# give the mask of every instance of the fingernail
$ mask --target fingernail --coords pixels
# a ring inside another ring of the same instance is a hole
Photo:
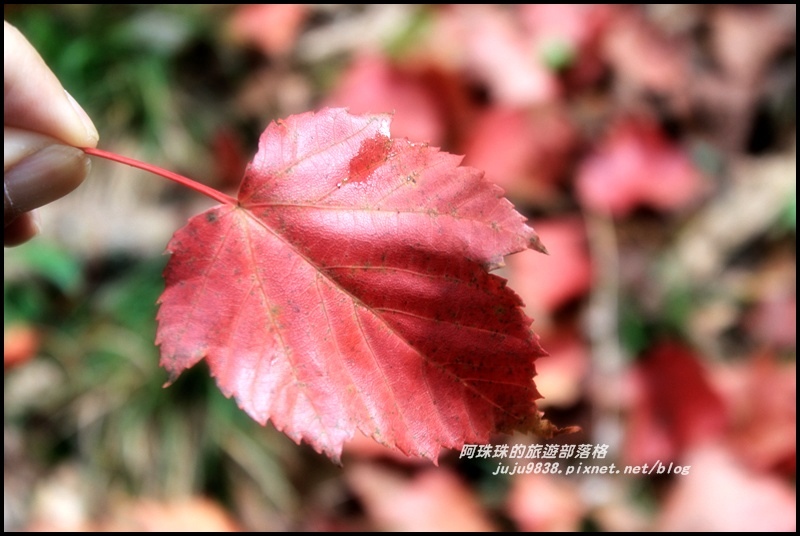
[[[4,221],[11,221],[20,214],[41,206],[61,197],[76,188],[88,174],[91,165],[90,160],[81,149],[60,145],[50,145],[21,160],[17,165],[7,171],[4,176]]]
[[[99,135],[92,121],[86,112],[70,94],[65,89],[65,93],[73,109],[83,125],[86,131],[87,136],[91,141],[90,146],[95,147],[99,139]]]

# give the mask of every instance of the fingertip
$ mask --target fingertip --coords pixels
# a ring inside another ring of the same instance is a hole
[[[4,190],[5,220],[13,219],[19,215],[53,201],[67,194],[79,186],[89,173],[91,162],[82,150],[62,145],[50,145],[23,159],[13,167],[6,171],[4,178]]]

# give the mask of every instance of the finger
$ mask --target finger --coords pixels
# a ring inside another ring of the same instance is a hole
[[[58,144],[52,144],[52,139],[28,133],[20,135],[20,131],[4,128],[4,228],[22,214],[59,198],[76,188],[88,174],[91,163],[88,157],[80,149]]]
[[[38,53],[15,27],[4,21],[4,125],[37,132],[51,136],[67,144],[78,147],[96,146],[99,137],[93,124],[86,113],[65,91],[56,77],[47,66]]]
[[[64,143],[55,138],[34,132],[8,127],[4,127],[4,173],[18,164],[24,159],[36,152],[50,145],[62,145]]]

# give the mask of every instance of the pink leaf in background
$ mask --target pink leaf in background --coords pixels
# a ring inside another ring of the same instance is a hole
[[[729,419],[723,399],[710,381],[708,373],[691,350],[679,343],[668,341],[659,344],[650,350],[637,362],[634,374],[639,387],[639,398],[632,404],[627,446],[627,463],[653,463],[656,459],[677,460],[688,448],[722,436],[726,429]]]
[[[681,465],[689,468],[689,474],[676,477],[671,493],[667,496],[655,530],[680,532],[689,531],[712,532],[794,532],[796,528],[796,493],[786,483],[775,477],[754,472],[750,470],[722,446],[705,446],[691,451],[682,461]]]
[[[409,478],[400,473],[376,464],[361,463],[348,472],[348,481],[354,492],[364,503],[365,508],[380,530],[417,532],[421,531],[446,532],[486,532],[498,530],[496,526],[472,489],[450,470],[444,468],[424,470]]]
[[[649,121],[629,119],[615,125],[593,153],[581,164],[576,180],[577,195],[582,204],[592,210],[624,218],[640,205],[667,211],[683,208],[697,200],[704,191],[703,178],[682,149],[668,140],[655,123]]]
[[[434,89],[427,84],[422,72],[410,72],[393,65],[386,57],[375,55],[363,55],[354,60],[327,101],[328,106],[346,107],[353,113],[374,113],[386,110],[393,111],[392,131],[394,136],[433,144],[439,146],[445,141],[445,118],[442,113],[444,109],[437,100]]]
[[[587,514],[588,506],[581,500],[576,480],[565,477],[532,473],[517,475],[512,479],[512,486],[507,505],[508,513],[522,532],[574,532],[580,530],[583,517]],[[524,460],[525,464],[530,460]]]
[[[308,6],[303,4],[248,4],[237,7],[230,21],[230,31],[234,39],[251,44],[268,56],[277,56],[287,54],[294,46],[303,24],[309,12]]]
[[[483,4],[469,5],[460,3],[449,13],[458,23],[463,32],[465,50],[464,57],[465,66],[477,79],[486,84],[493,99],[504,105],[517,106],[541,105],[556,100],[560,94],[560,88],[555,74],[539,61],[530,38],[522,30],[514,13],[499,5]]]
[[[577,133],[564,112],[556,108],[535,111],[505,107],[492,107],[479,114],[471,129],[463,150],[466,164],[484,170],[488,178],[503,188],[509,197],[526,201],[539,201],[553,196],[560,179],[564,176],[577,144]]]

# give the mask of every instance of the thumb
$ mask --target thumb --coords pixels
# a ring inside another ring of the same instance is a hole
[[[4,132],[4,228],[22,214],[62,197],[77,187],[88,174],[90,167],[90,160],[82,150],[63,144],[52,138],[33,133],[5,127]]]

